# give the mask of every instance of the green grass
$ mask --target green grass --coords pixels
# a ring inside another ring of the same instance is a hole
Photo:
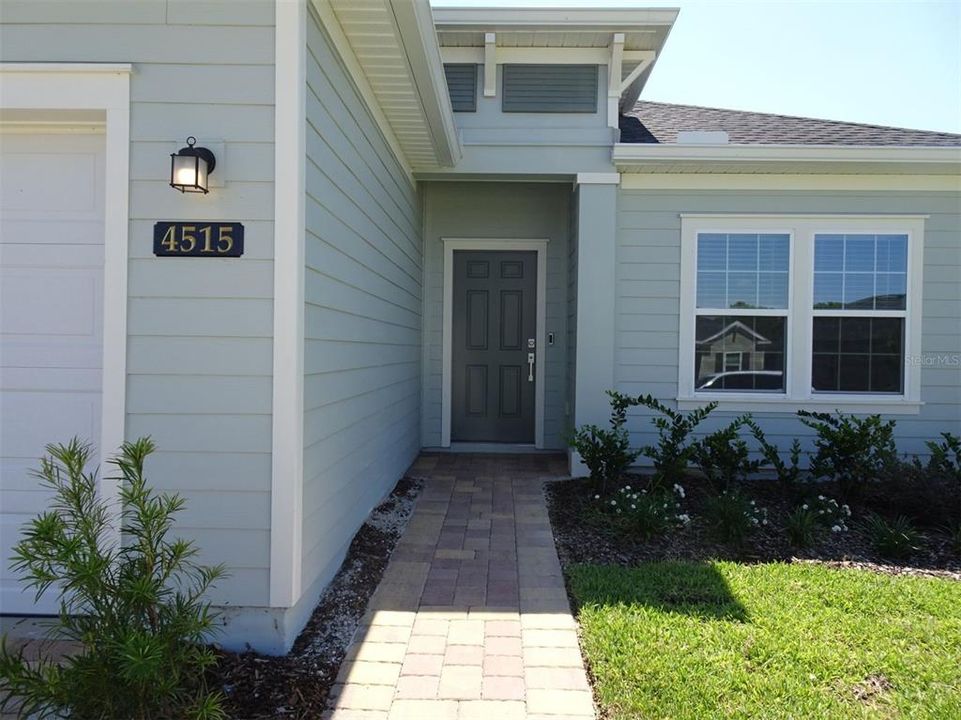
[[[925,718],[944,720],[961,717],[961,583],[935,579],[886,576],[865,571],[834,569],[813,565],[664,562],[628,569],[606,566],[576,565],[569,569],[572,591],[578,602],[584,650],[594,676],[600,703],[611,720],[643,719],[770,718]]]

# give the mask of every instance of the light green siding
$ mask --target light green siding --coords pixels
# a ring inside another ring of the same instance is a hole
[[[273,267],[274,1],[246,0],[236,3],[159,0],[70,2],[4,0],[0,6],[0,59],[4,62],[132,62],[131,101],[127,438],[150,434],[160,449],[148,464],[150,481],[158,488],[181,493],[188,501],[177,531],[198,541],[204,560],[228,563],[231,577],[219,583],[212,599],[235,606],[266,606],[269,602],[269,553]],[[224,219],[246,225],[246,255],[238,259],[155,258],[152,254],[152,228],[155,221]],[[169,157],[190,134],[205,142],[222,144],[210,196],[182,195],[168,187]]]
[[[422,255],[420,202],[415,189],[395,159],[313,12],[309,13],[307,33],[307,117],[304,413],[303,586],[307,593],[320,591],[336,570],[353,535],[371,509],[403,474],[420,449],[420,372]]]
[[[563,448],[569,410],[567,364],[568,282],[568,256],[570,184],[492,183],[445,182],[425,184],[425,247],[426,309],[424,338],[425,350],[423,417],[423,443],[425,447],[438,447],[441,442],[443,292],[444,280],[443,238],[465,238],[548,239],[546,324],[545,333],[554,333],[555,344],[540,351],[546,355],[545,380],[544,439],[547,448]]]
[[[710,212],[811,214],[827,213],[929,215],[925,222],[921,352],[929,357],[940,353],[957,359],[961,350],[961,195],[947,192],[840,192],[824,193],[809,191],[625,191],[620,192],[618,217],[615,381],[618,389],[632,394],[649,393],[669,402],[677,398],[680,274],[680,213]],[[924,442],[944,431],[961,432],[961,367],[948,362],[923,367],[921,398],[924,404],[917,415],[896,415],[898,450],[912,453],[925,451]],[[754,413],[772,440],[787,445],[793,437],[807,437],[806,430],[791,413]],[[649,444],[654,438],[647,415],[639,412],[629,421],[634,445]],[[706,430],[732,417],[731,413],[716,412]]]

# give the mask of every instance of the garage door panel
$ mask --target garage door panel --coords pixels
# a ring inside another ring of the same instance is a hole
[[[103,137],[98,135],[32,134],[4,134],[0,146],[0,305],[0,499],[0,601],[4,612],[45,613],[57,610],[51,598],[38,607],[11,574],[6,561],[24,523],[47,507],[50,493],[33,474],[48,443],[66,442],[74,437],[100,442],[103,316]]]
[[[102,317],[100,302],[102,295],[102,281],[88,269],[69,270],[40,268],[34,269],[21,268],[3,272],[0,276],[0,321],[4,337],[11,335],[78,336],[98,336]]]

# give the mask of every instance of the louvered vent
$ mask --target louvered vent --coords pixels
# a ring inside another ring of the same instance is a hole
[[[597,111],[598,69],[597,65],[561,65],[509,64],[503,66],[503,112],[566,113],[593,113]]]
[[[445,64],[444,68],[452,107],[455,112],[476,112],[477,64]]]

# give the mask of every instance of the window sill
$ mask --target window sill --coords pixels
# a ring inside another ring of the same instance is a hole
[[[924,403],[917,400],[894,398],[890,399],[849,396],[836,396],[828,398],[804,398],[794,399],[783,397],[760,397],[752,395],[710,395],[677,397],[678,410],[689,410],[701,407],[711,402],[718,402],[718,410],[725,411],[770,413],[796,413],[799,409],[815,412],[839,412],[861,414],[910,415],[918,415]]]

